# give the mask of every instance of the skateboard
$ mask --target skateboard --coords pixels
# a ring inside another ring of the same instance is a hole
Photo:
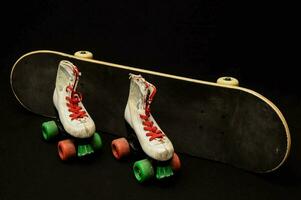
[[[174,147],[178,152],[227,164],[252,172],[265,173],[276,170],[285,163],[290,151],[291,142],[289,129],[285,119],[281,112],[272,102],[262,95],[252,90],[238,86],[238,81],[229,77],[220,78],[217,83],[204,81],[137,68],[93,59],[91,53],[83,51],[78,52],[74,55],[53,51],[41,50],[27,53],[17,60],[11,70],[10,81],[12,90],[16,98],[25,109],[37,114],[50,117],[55,117],[55,112],[52,101],[56,72],[58,64],[61,60],[68,60],[79,67],[82,74],[78,87],[84,97],[83,103],[89,112],[95,123],[97,128],[103,132],[113,134],[119,137],[126,137],[126,128],[124,124],[124,109],[127,101],[129,81],[128,73],[140,74],[146,79],[158,87],[156,98],[152,105],[153,110],[152,114],[173,143]]]

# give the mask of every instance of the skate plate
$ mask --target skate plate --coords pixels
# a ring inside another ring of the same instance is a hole
[[[198,157],[217,161],[250,171],[264,173],[276,170],[283,164],[289,155],[291,140],[288,126],[284,117],[278,108],[269,100],[256,92],[246,88],[203,81],[177,76],[86,58],[82,58],[59,52],[43,50],[28,53],[19,58],[12,68],[10,80],[13,93],[22,106],[31,112],[45,116],[55,117],[55,111],[53,107],[52,98],[58,64],[62,60],[68,60],[76,65],[82,73],[77,90],[83,93],[83,102],[99,130],[121,137],[126,135],[124,121],[124,109],[127,101],[129,89],[128,73],[140,74],[148,81],[155,85],[158,89],[156,98],[152,104],[152,114],[162,129],[173,143],[174,147],[177,151]]]

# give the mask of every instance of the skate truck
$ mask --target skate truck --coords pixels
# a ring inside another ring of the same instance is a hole
[[[67,160],[73,157],[83,157],[91,154],[102,148],[102,141],[100,135],[95,132],[95,124],[82,103],[82,95],[76,91],[79,79],[80,73],[77,67],[70,62],[64,60],[59,63],[57,73],[55,87],[53,95],[53,101],[56,112],[57,118],[58,119],[42,123],[42,135],[45,141],[50,141],[55,139],[59,140],[58,145],[58,153],[61,160]]]
[[[173,145],[166,135],[161,129],[151,114],[150,106],[156,93],[156,87],[147,81],[140,75],[129,74],[131,79],[128,100],[126,105],[124,114],[126,127],[128,132],[127,137],[123,137],[112,141],[111,146],[114,157],[118,160],[120,160],[132,153],[138,158],[143,157],[145,158],[134,163],[133,170],[135,177],[139,182],[143,182],[153,177],[160,179],[166,178],[174,175],[174,173],[180,169],[181,163],[179,157],[174,151]]]

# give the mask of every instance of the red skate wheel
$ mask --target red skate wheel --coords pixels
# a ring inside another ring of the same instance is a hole
[[[113,140],[111,144],[112,152],[114,156],[117,160],[119,160],[123,157],[129,155],[130,151],[130,146],[126,139],[124,138],[119,138],[114,140]]]
[[[171,168],[175,171],[176,171],[180,170],[181,166],[181,162],[177,154],[175,153],[174,153],[172,158],[170,162]]]
[[[75,156],[76,154],[76,149],[74,143],[69,139],[65,139],[67,140],[63,140],[58,143],[58,149],[59,157],[64,161],[70,158]]]

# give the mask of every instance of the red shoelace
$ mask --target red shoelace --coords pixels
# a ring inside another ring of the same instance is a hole
[[[79,93],[74,89],[78,81],[79,73],[78,69],[75,67],[74,66],[73,71],[75,78],[74,84],[72,87],[71,85],[67,86],[66,91],[70,91],[71,92],[71,96],[66,96],[67,103],[66,104],[69,109],[67,110],[73,114],[68,115],[71,119],[72,120],[82,118],[87,116],[86,112],[82,110],[82,107],[77,104],[82,101],[82,95]]]
[[[154,96],[156,92],[156,89],[155,86],[153,92],[149,95],[148,99],[146,102],[145,115],[140,115],[140,118],[143,119],[144,130],[147,131],[146,136],[150,137],[149,140],[150,141],[151,141],[157,138],[163,138],[164,136],[164,135],[161,130],[159,130],[155,125],[154,127],[154,122],[150,121],[149,116],[150,118],[150,105]],[[146,84],[146,88],[150,87],[148,86],[150,85]]]

